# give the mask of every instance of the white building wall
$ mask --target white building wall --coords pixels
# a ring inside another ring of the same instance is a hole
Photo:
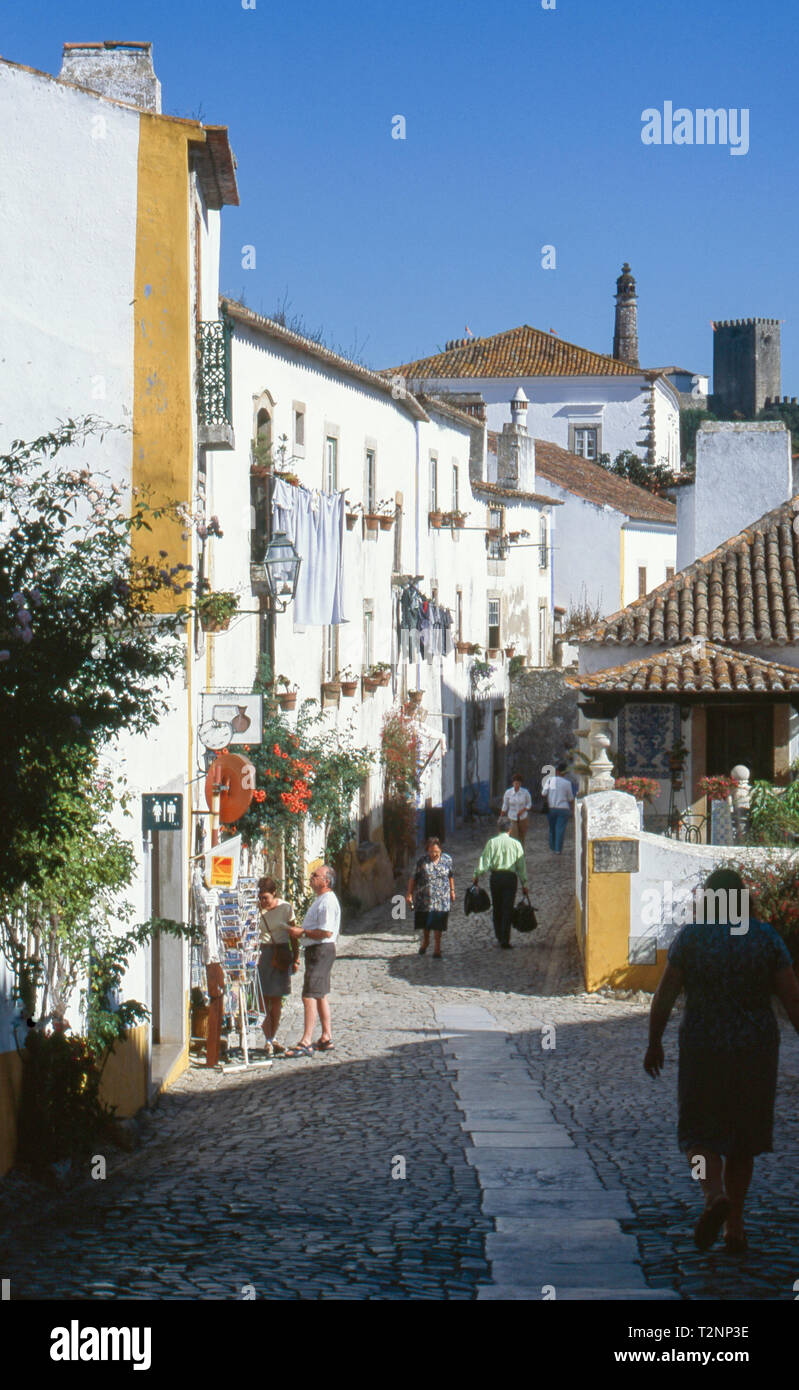
[[[697,433],[695,498],[693,558],[702,557],[769,511],[787,501],[792,495],[791,437],[782,422],[718,422],[706,422]]]
[[[644,451],[641,445],[647,420],[644,412],[649,400],[649,384],[640,377],[521,377],[517,378],[451,378],[424,381],[424,389],[429,392],[480,392],[486,403],[486,420],[489,430],[499,432],[511,418],[510,401],[520,385],[528,398],[527,427],[530,435],[553,442],[566,449],[570,447],[570,425],[600,427],[600,451],[614,457],[625,449],[643,457]],[[656,457],[674,460],[673,467],[679,468],[679,412],[675,398],[669,388],[658,382],[655,389],[656,409]]]
[[[622,565],[622,589],[620,607],[624,607],[639,597],[639,570],[643,568],[646,572],[646,592],[653,590],[667,579],[667,569],[675,570],[676,564],[676,539],[674,528],[640,522],[628,521],[621,529]]]

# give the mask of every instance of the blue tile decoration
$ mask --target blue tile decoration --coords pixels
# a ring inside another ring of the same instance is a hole
[[[681,724],[678,705],[668,704],[651,704],[634,702],[624,705],[618,717],[618,748],[624,759],[625,775],[670,779],[670,770],[668,760],[669,750],[679,741]]]

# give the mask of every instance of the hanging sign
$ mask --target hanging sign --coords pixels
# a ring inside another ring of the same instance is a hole
[[[241,845],[241,836],[236,836],[211,849],[206,856],[206,878],[210,888],[234,889],[237,887],[240,863]]]
[[[142,831],[182,830],[183,826],[183,794],[142,794]]]

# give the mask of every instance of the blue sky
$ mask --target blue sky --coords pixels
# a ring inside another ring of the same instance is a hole
[[[799,320],[795,263],[797,211],[794,0],[556,0],[555,10],[543,10],[541,0],[385,2],[255,0],[256,9],[244,9],[240,0],[40,1],[5,13],[1,51],[5,58],[57,73],[64,40],[151,39],[166,112],[228,125],[237,163],[242,207],[224,210],[222,289],[267,314],[283,301],[342,350],[381,368],[428,353],[469,329],[478,336],[527,322],[598,351],[611,351],[615,279],[627,259],[638,279],[641,362],[712,369],[712,319],[759,316],[783,318],[783,394],[799,395]],[[749,109],[750,153],[734,157],[726,146],[644,146],[640,113],[669,99],[678,106]],[[557,270],[541,269],[543,245],[556,246]],[[391,139],[392,116],[406,117],[406,140]],[[243,245],[256,247],[256,269],[241,269]]]

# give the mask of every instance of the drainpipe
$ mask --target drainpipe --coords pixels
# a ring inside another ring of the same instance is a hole
[[[421,422],[415,418],[416,452],[415,505],[415,540],[414,573],[421,574],[420,561],[421,539],[421,465],[422,446],[420,428]],[[416,688],[421,689],[421,662],[417,657],[416,670]]]

